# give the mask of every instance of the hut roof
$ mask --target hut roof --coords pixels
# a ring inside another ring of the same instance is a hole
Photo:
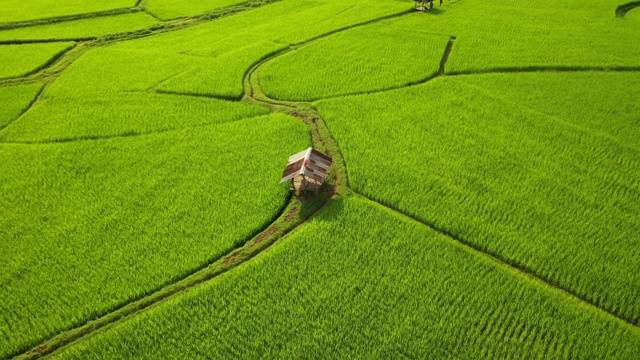
[[[321,183],[325,181],[328,169],[332,164],[332,158],[310,147],[303,151],[289,157],[288,163],[284,170],[280,183],[287,181],[300,175],[313,178]]]

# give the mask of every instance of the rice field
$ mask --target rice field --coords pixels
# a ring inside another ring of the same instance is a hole
[[[26,113],[0,133],[0,141],[29,143],[67,141],[75,139],[89,139],[137,135],[183,128],[226,123],[267,114],[268,110],[257,106],[204,98],[192,98],[181,96],[141,93],[140,94],[110,95],[94,96],[88,99],[80,97],[45,98],[36,104]]]
[[[282,157],[309,145],[304,126],[283,114],[232,123],[115,139],[40,145],[0,145],[0,231],[3,244],[0,254],[0,299],[0,357],[5,357],[66,329],[84,323],[194,271],[249,239],[276,216],[286,200],[287,187],[278,183]]]
[[[0,97],[3,101],[3,105],[0,109],[0,129],[4,128],[21,115],[35,99],[37,95],[41,90],[44,85],[36,83],[31,84],[0,87]]]
[[[422,13],[359,27],[324,38],[283,55],[265,65],[260,72],[260,84],[264,92],[272,98],[283,100],[310,101],[327,97],[358,93],[363,93],[404,86],[423,81],[438,74],[441,59],[449,41],[449,36],[431,34],[426,30],[418,30],[423,20]]]
[[[498,358],[591,358],[602,357],[633,358],[640,350],[640,331],[586,308],[548,287],[505,269],[481,255],[468,252],[446,237],[364,199],[353,196],[332,202],[323,212],[274,248],[242,267],[178,298],[168,301],[138,317],[125,320],[116,326],[53,356],[62,359],[103,358],[197,358],[203,356],[217,358]]]
[[[104,0],[98,1],[76,0],[4,0],[0,5],[0,23],[6,23],[45,19],[68,16],[92,13],[126,8],[136,6],[137,0]]]
[[[147,9],[155,16],[163,20],[168,20],[201,14],[218,9],[246,2],[246,0],[203,0],[190,2],[186,2],[182,0],[149,0],[147,3]]]
[[[529,270],[635,323],[640,320],[640,301],[635,290],[640,286],[640,278],[634,270],[639,267],[637,243],[640,226],[638,149],[598,131],[589,131],[588,117],[578,125],[501,98],[509,95],[500,82],[486,75],[481,79],[488,84],[489,92],[467,85],[467,77],[444,77],[423,85],[379,94],[321,101],[316,104],[343,151],[354,190],[434,225],[476,247]],[[633,126],[638,114],[628,113],[626,117],[608,118],[619,127]],[[609,103],[589,103],[592,113],[605,112],[616,103]],[[413,101],[427,94],[439,94],[427,102]],[[560,91],[570,83],[559,78],[555,84]],[[543,97],[561,96],[547,86]],[[617,86],[615,81],[608,81],[612,88]],[[378,134],[384,134],[384,141],[379,141]],[[587,79],[585,87],[595,79]]]
[[[0,41],[54,40],[77,39],[83,39],[113,34],[130,32],[152,27],[160,22],[144,12],[136,12],[107,16],[94,17],[69,21],[48,23],[29,27],[22,27],[5,30],[0,30]]]
[[[0,10],[0,359],[64,358],[69,359],[216,358],[637,359],[640,349],[640,46],[637,40],[640,12],[623,1],[446,0],[423,12],[411,0],[202,0],[58,0],[4,0]],[[311,146],[334,158],[326,183],[317,194],[295,194],[278,181],[289,156]]]
[[[60,42],[58,43],[28,44],[12,45],[0,45],[0,58],[3,60],[0,63],[0,79],[20,77],[28,75],[37,71],[45,67],[54,61],[61,55],[73,47],[75,43],[69,42]]]

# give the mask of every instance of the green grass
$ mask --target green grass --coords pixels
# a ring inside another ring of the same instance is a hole
[[[97,12],[135,6],[138,0],[102,0],[98,1],[78,0],[3,0],[0,6],[0,23],[9,22],[14,22],[41,19],[45,19],[57,17]]]
[[[213,99],[146,93],[130,93],[128,94],[95,94],[89,98],[75,97],[49,98],[45,95],[43,100],[39,102],[26,114],[0,133],[0,141],[38,142],[47,141],[60,141],[74,139],[132,135],[205,125],[224,123],[266,114],[269,110],[259,106]]]
[[[164,20],[168,20],[196,15],[204,13],[226,7],[246,2],[248,0],[203,0],[186,2],[183,0],[149,0],[146,7],[149,12]]]
[[[525,268],[635,323],[640,320],[640,301],[636,291],[640,286],[640,258],[635,256],[640,226],[639,188],[640,162],[637,150],[597,131],[588,131],[572,123],[484,92],[466,84],[468,77],[437,79],[427,84],[385,93],[317,102],[318,107],[342,150],[348,167],[350,183],[356,191],[390,205],[447,231],[479,248]],[[555,87],[545,87],[536,102],[543,103],[548,97],[564,97],[564,86],[571,87],[565,76],[558,78]],[[611,95],[589,105],[594,115],[619,105]],[[635,113],[622,117],[609,119],[612,128],[632,127],[637,120]],[[518,92],[497,81],[491,92],[503,95]],[[622,86],[615,93],[623,92],[625,84],[608,81],[608,87]],[[545,110],[552,109],[554,102],[548,100]],[[422,102],[414,100],[426,96],[430,101]],[[554,110],[561,117],[564,111]],[[565,104],[557,100],[556,107]]]
[[[9,86],[0,87],[0,98],[3,104],[0,108],[0,129],[1,129],[7,126],[25,111],[29,105],[33,102],[38,93],[42,90],[43,84],[39,83],[32,84]]]
[[[640,333],[637,329],[493,262],[483,256],[468,252],[446,237],[360,198],[333,201],[319,216],[246,265],[172,299],[63,350],[53,357],[67,359],[101,358],[126,359],[159,358],[380,358],[449,358],[472,359],[533,358],[604,358],[633,359],[640,350]]]
[[[90,38],[113,34],[129,32],[139,30],[150,27],[159,23],[156,19],[143,12],[136,12],[116,15],[95,17],[84,19],[46,24],[36,26],[16,28],[8,30],[0,31],[0,40],[39,40],[62,39]]]
[[[0,79],[19,77],[28,75],[46,66],[62,54],[74,46],[74,43],[68,42],[61,42],[59,43],[29,44],[25,45],[0,45],[0,59],[3,59],[0,63]]]
[[[440,62],[449,40],[449,36],[435,35],[427,28],[430,18],[418,13],[392,20],[355,28],[328,37],[279,57],[265,65],[260,71],[260,83],[263,91],[272,98],[282,100],[298,100],[309,101],[332,96],[367,92],[403,86],[407,84],[422,81],[437,74]]]
[[[286,185],[278,185],[278,179],[287,156],[308,146],[309,140],[305,128],[298,120],[281,114],[239,122],[122,139],[49,145],[0,145],[0,238],[2,242],[0,259],[0,358],[25,349],[67,328],[79,325],[152,291],[220,257],[244,242],[271,221],[283,205],[288,192]]]

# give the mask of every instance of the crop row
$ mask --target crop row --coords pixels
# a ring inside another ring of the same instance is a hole
[[[22,351],[63,330],[83,323],[144,295],[218,258],[244,242],[271,221],[281,208],[288,193],[286,186],[277,184],[286,156],[308,146],[308,136],[303,125],[295,119],[281,114],[233,123],[120,139],[49,145],[0,145],[0,240],[0,299],[0,358]]]
[[[356,191],[390,205],[449,232],[474,246],[527,269],[634,323],[640,321],[640,298],[636,295],[640,284],[640,259],[637,247],[640,231],[640,158],[637,150],[598,132],[590,132],[525,106],[503,100],[466,85],[464,79],[440,78],[424,85],[380,94],[321,101],[316,104],[342,149],[348,166],[350,182]],[[608,120],[630,126],[634,116]],[[600,102],[589,105],[602,110],[619,104]],[[562,96],[548,88],[545,97]],[[415,99],[431,95],[429,102],[416,102]],[[496,86],[494,93],[512,92]]]
[[[63,359],[108,358],[138,359],[147,358],[446,358],[474,359],[547,358],[559,359],[594,358],[632,359],[640,350],[640,335],[637,330],[591,307],[587,307],[550,288],[507,269],[482,256],[471,254],[446,237],[361,198],[351,197],[332,202],[322,213],[293,234],[246,265],[73,345],[55,356]]]

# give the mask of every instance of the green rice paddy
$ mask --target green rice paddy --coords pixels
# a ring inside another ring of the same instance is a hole
[[[107,0],[6,0],[0,8],[0,359],[45,357],[71,359],[225,358],[636,359],[640,353],[640,46],[640,9],[630,2],[445,0],[426,11],[415,11],[413,0],[248,0]],[[334,165],[319,194],[292,194],[279,180],[288,156],[311,146],[333,157]]]

